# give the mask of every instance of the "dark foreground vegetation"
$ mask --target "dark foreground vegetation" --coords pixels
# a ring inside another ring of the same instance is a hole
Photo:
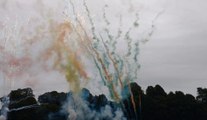
[[[179,91],[171,92],[167,94],[161,86],[157,85],[155,87],[149,86],[144,94],[141,88],[135,83],[131,83],[130,86],[133,97],[127,92],[128,86],[123,89],[123,93],[128,96],[123,97],[120,103],[116,103],[108,100],[105,95],[94,96],[86,89],[82,89],[80,94],[80,98],[84,100],[87,104],[89,108],[93,111],[101,112],[102,107],[109,105],[113,111],[116,111],[117,109],[121,109],[126,119],[131,120],[207,120],[207,89],[199,88],[197,90],[198,94],[196,98],[189,94],[185,94]],[[69,115],[72,114],[65,109],[65,112],[62,107],[71,99],[67,99],[74,94],[72,92],[66,93],[59,93],[55,91],[46,93],[38,97],[38,100],[36,100],[32,91],[30,88],[25,88],[12,91],[7,97],[9,100],[8,105],[6,97],[2,97],[1,101],[3,105],[1,109],[1,114],[4,114],[5,108],[8,107],[7,118],[9,120],[67,120]],[[110,120],[106,117],[101,117],[101,120]],[[135,104],[132,100],[132,97],[135,99]],[[83,113],[86,114],[92,114],[90,113]],[[133,107],[134,104],[136,107]],[[115,114],[114,112],[111,113]]]

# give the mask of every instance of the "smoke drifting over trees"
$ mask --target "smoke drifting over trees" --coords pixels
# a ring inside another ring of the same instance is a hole
[[[90,93],[90,91],[84,88],[81,90],[80,94],[77,95],[72,92],[64,93],[59,93],[55,91],[46,93],[39,96],[37,101],[35,98],[30,88],[14,90],[7,96],[1,98],[2,105],[1,114],[2,119],[6,110],[7,110],[7,119],[10,120],[68,120],[133,120],[196,120],[206,120],[207,116],[206,114],[207,110],[207,93],[206,88],[198,88],[198,94],[196,98],[189,94],[184,94],[183,92],[179,91],[167,93],[164,90],[161,86],[157,85],[155,87],[151,86],[148,87],[145,92],[135,83],[131,83],[131,90],[133,94],[136,99],[136,114],[133,108],[133,104],[129,96],[122,99],[120,103],[116,103],[108,100],[105,95],[101,95],[95,96]],[[5,102],[8,100],[9,98],[9,102]],[[6,106],[8,109],[5,109]]]

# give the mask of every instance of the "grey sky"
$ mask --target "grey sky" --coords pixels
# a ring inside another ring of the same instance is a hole
[[[207,87],[207,39],[207,14],[204,12],[207,11],[207,1],[203,0],[176,0],[172,2],[172,0],[165,3],[165,11],[156,22],[157,29],[151,40],[146,44],[142,46],[141,53],[141,64],[142,66],[140,76],[141,74],[141,79],[140,83],[144,86],[160,84],[168,91],[181,90],[187,93],[191,93],[196,95],[196,87]]]

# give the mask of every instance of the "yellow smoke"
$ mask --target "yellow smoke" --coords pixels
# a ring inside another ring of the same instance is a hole
[[[66,21],[64,22],[51,27],[54,40],[50,47],[46,50],[45,56],[47,60],[53,56],[55,56],[55,60],[53,66],[53,68],[58,70],[65,74],[66,79],[68,82],[71,90],[75,92],[77,92],[81,89],[80,80],[82,78],[86,80],[88,79],[87,73],[85,71],[83,64],[81,60],[80,53],[81,52],[79,48],[77,48],[81,46],[75,47],[78,40],[76,40],[72,42],[69,40],[71,40],[70,37],[74,39],[73,35],[72,37],[74,31],[73,30],[71,23],[68,21]]]

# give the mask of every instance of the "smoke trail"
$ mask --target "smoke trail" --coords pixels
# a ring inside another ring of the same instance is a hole
[[[145,43],[149,41],[153,34],[155,30],[155,21],[166,11],[164,10],[161,11],[157,13],[157,16],[156,14],[153,20],[152,20],[150,32],[149,31],[147,35],[142,41],[142,43]]]
[[[122,28],[122,15],[120,15],[119,22],[119,27],[117,33],[116,40],[117,40],[121,37],[122,33],[121,26]]]
[[[121,76],[119,70],[117,66],[117,62],[113,59],[111,54],[107,46],[104,42],[102,36],[101,38],[102,42],[107,52],[107,54],[109,58],[112,62],[113,66],[115,70],[115,74],[116,74],[118,75],[114,75],[118,77],[119,82],[121,86],[121,88],[123,88],[123,84],[121,78]],[[101,36],[101,35],[100,34],[100,36]],[[115,76],[115,78],[116,78],[116,77]]]
[[[130,97],[132,105],[133,105],[134,113],[135,111],[135,115],[136,119],[135,117],[136,120],[138,118],[136,105],[134,95],[133,95],[131,87],[130,82],[128,82],[129,90],[131,97]]]
[[[106,50],[106,52],[108,56],[109,61],[113,62],[112,63],[112,65],[115,71],[115,74],[113,74],[113,79],[114,78],[115,82],[117,77],[121,86],[121,88],[123,88],[123,84],[121,79],[121,75],[118,74],[120,74],[119,70],[117,66],[118,60],[113,58],[111,53],[113,53],[113,55],[118,55],[115,52],[115,48],[116,42],[117,41],[113,42],[114,40],[113,36],[110,33],[108,28],[105,28],[104,30],[107,34],[108,40],[104,41],[102,36],[100,34],[100,39],[102,40],[103,46]],[[109,75],[109,71],[107,70],[108,62],[107,63],[103,62],[106,60],[102,60],[99,53],[96,49],[92,48],[92,51],[95,53],[96,59],[93,60],[97,60],[96,65],[99,71],[101,71],[100,68],[102,68],[104,76],[105,76],[106,80],[107,82],[108,80],[108,86],[110,91],[112,91],[112,93],[110,92],[112,96],[113,99],[115,94],[115,98],[118,99],[119,99],[118,94],[114,87],[114,84],[110,76]],[[129,34],[130,34],[131,28],[130,29],[127,33],[126,32],[125,38],[128,42],[128,52],[127,56],[130,56],[131,54],[132,46],[131,48],[132,40]],[[90,16],[90,12],[84,0],[84,5],[87,12],[87,15],[92,26],[94,26],[94,22],[93,24],[92,19]],[[103,10],[103,18],[107,26],[111,25],[110,24],[106,17],[105,8],[108,6],[105,6]],[[112,42],[112,52],[110,52],[109,47],[105,44],[108,43],[109,43]],[[138,26],[138,22],[137,24],[138,19],[137,18],[133,25],[136,27]],[[96,36],[94,31],[92,34],[92,35],[97,37],[97,34]],[[105,55],[106,54],[102,54],[103,58],[106,58]],[[99,68],[97,63],[100,63],[101,67],[100,66]],[[120,66],[123,66],[123,62],[121,62]],[[98,72],[101,74],[102,74],[102,72]],[[94,30],[93,28],[92,31]],[[118,31],[120,31],[119,29]],[[123,67],[119,67],[121,68]]]
[[[133,57],[135,64],[134,77],[134,79],[137,79],[138,73],[139,68],[140,70],[140,65],[138,60],[139,50],[139,42],[136,42],[135,45],[134,52],[135,50],[134,55],[134,59]]]
[[[90,10],[89,9],[86,3],[86,0],[83,0],[83,4],[85,8],[87,15],[88,18],[91,25],[91,30],[93,37],[94,40],[96,40],[94,44],[93,44],[95,48],[97,48],[100,40],[99,39],[96,34],[95,31],[96,31],[95,26],[95,25],[91,16]]]

